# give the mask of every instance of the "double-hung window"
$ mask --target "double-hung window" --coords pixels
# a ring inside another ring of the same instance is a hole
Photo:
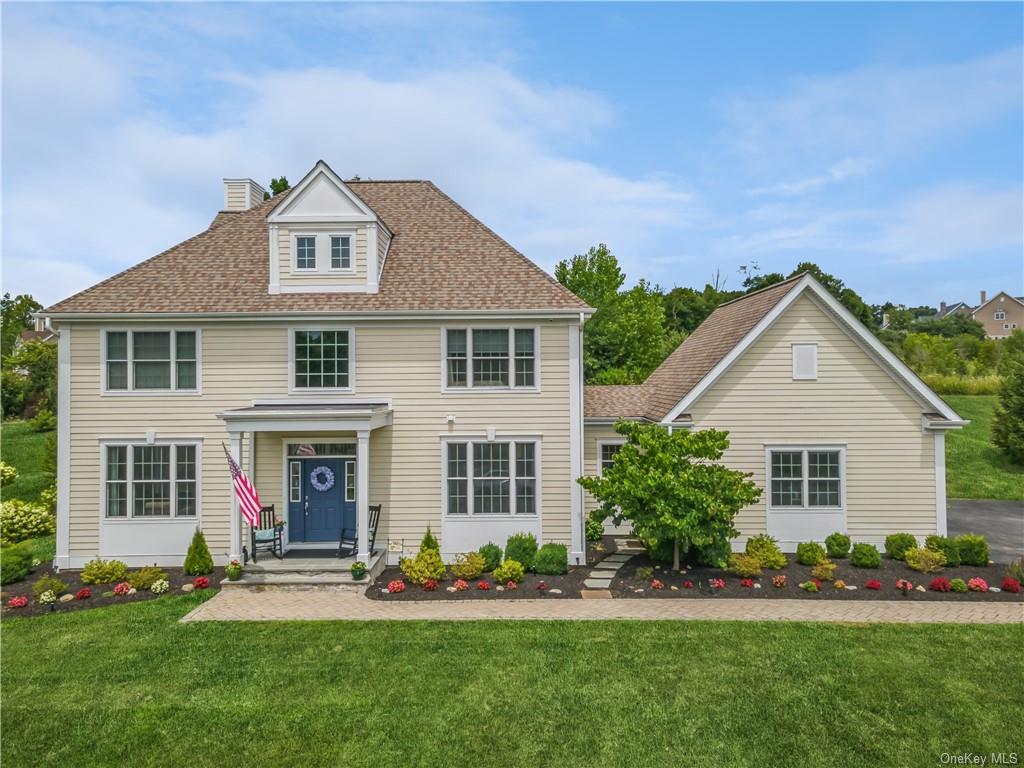
[[[622,447],[623,443],[614,443],[603,442],[598,443],[599,451],[599,474],[603,474],[608,469],[612,466],[615,456]]]
[[[351,388],[351,331],[347,329],[298,329],[292,331],[293,388],[307,390],[328,389],[332,390],[347,389]]]
[[[112,519],[128,519],[193,518],[198,515],[198,446],[192,442],[168,444],[111,444],[104,446],[104,494],[105,516]]]
[[[333,235],[330,237],[331,249],[331,270],[351,270],[352,266],[351,251],[351,241],[352,239],[350,235]]]
[[[300,235],[295,238],[296,256],[296,269],[301,270],[317,270],[316,255],[316,235]]]
[[[768,452],[768,462],[770,474],[769,503],[772,508],[808,509],[813,508],[843,508],[843,476],[844,468],[843,451],[839,448],[771,448]]]
[[[105,390],[109,392],[152,391],[180,391],[193,392],[198,390],[199,333],[193,330],[155,331],[126,330],[122,331],[105,331]]]
[[[1001,320],[1005,319],[1005,311],[1001,310],[997,310],[994,314],[994,319],[997,320]]]
[[[448,328],[445,333],[445,382],[447,388],[536,388],[537,364],[537,331],[533,328]]]
[[[446,513],[453,516],[490,515],[533,515],[537,514],[538,444],[534,441],[451,441],[445,443],[445,465]]]

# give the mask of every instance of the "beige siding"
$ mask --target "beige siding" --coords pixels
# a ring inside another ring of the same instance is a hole
[[[355,324],[355,396],[392,398],[394,425],[371,433],[369,503],[384,503],[381,538],[398,538],[414,546],[428,524],[441,531],[441,436],[449,432],[483,437],[492,425],[499,435],[537,435],[542,439],[541,472],[543,539],[569,542],[570,532],[569,393],[569,336],[576,328],[565,321],[539,321],[541,392],[503,393],[444,393],[441,389],[441,327],[436,324]],[[228,438],[217,412],[251,405],[254,399],[288,396],[288,325],[282,324],[223,323],[194,326],[202,329],[202,395],[101,395],[100,326],[76,323],[72,332],[71,413],[71,557],[90,557],[97,553],[100,521],[100,437],[144,438],[150,430],[160,439],[175,437],[203,438],[202,525],[214,554],[227,554],[230,546],[230,487],[220,443]],[[255,482],[264,502],[282,505],[281,433],[263,433],[257,437]],[[447,415],[455,415],[454,427],[448,428]]]
[[[729,430],[731,445],[725,457],[729,465],[752,473],[755,483],[764,488],[766,443],[846,444],[847,496],[847,527],[852,538],[876,541],[893,531],[908,531],[920,536],[935,532],[936,521],[934,435],[922,431],[922,408],[814,303],[805,294],[772,326],[692,408],[696,428],[712,427]],[[817,343],[818,380],[793,381],[790,344],[797,342]],[[741,511],[736,524],[744,537],[766,530],[766,500]]]
[[[279,285],[297,287],[305,285],[356,286],[365,286],[367,279],[367,225],[358,225],[355,231],[353,260],[355,269],[354,274],[343,274],[320,271],[316,273],[294,273],[293,268],[293,246],[294,236],[298,234],[315,234],[311,229],[292,228],[282,225],[278,227]],[[318,241],[317,259],[318,267],[325,269],[330,263],[330,251],[320,246]],[[352,227],[340,227],[336,233],[345,235]],[[330,228],[318,228],[317,231],[331,232]]]
[[[974,319],[984,325],[985,333],[990,337],[998,338],[1009,336],[1015,329],[1024,329],[1024,304],[1005,293],[1000,292],[990,301],[974,313]],[[1001,312],[1004,316],[997,320],[996,315]]]

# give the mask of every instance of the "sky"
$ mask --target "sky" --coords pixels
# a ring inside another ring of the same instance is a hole
[[[299,179],[321,158],[344,178],[428,178],[543,268],[606,242],[622,263],[628,280],[701,287],[718,275],[728,288],[740,287],[740,266],[788,273],[801,261],[815,261],[874,303],[936,304],[940,301],[975,300],[980,290],[1024,295],[1024,4],[1000,4],[411,4],[2,4],[2,290],[30,294],[48,305],[203,231],[223,203],[223,177]]]

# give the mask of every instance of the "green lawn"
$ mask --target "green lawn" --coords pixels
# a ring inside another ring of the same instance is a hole
[[[327,766],[636,766],[640,765],[825,766],[938,765],[939,754],[1022,750],[1015,724],[1024,704],[1019,626],[849,626],[793,623],[613,622],[175,623],[204,597],[195,595],[60,615],[5,620],[0,670],[4,766],[218,766],[234,765]]]
[[[24,420],[4,421],[0,427],[0,459],[16,468],[19,474],[15,482],[3,488],[3,497],[35,502],[39,500],[40,493],[53,482],[53,476],[42,469],[47,447],[47,440],[51,433],[43,433],[33,432]]]
[[[969,419],[972,423],[963,429],[950,431],[946,438],[947,496],[951,498],[967,498],[1024,500],[1024,468],[1012,464],[991,442],[991,420],[998,400],[995,396],[948,395],[943,398],[965,419]]]

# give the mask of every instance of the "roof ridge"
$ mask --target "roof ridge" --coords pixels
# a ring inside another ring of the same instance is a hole
[[[810,273],[806,271],[803,271],[783,280],[747,293],[730,300],[723,302],[716,307],[716,310],[721,307],[729,305],[759,294],[779,287],[788,283],[796,281]]]

